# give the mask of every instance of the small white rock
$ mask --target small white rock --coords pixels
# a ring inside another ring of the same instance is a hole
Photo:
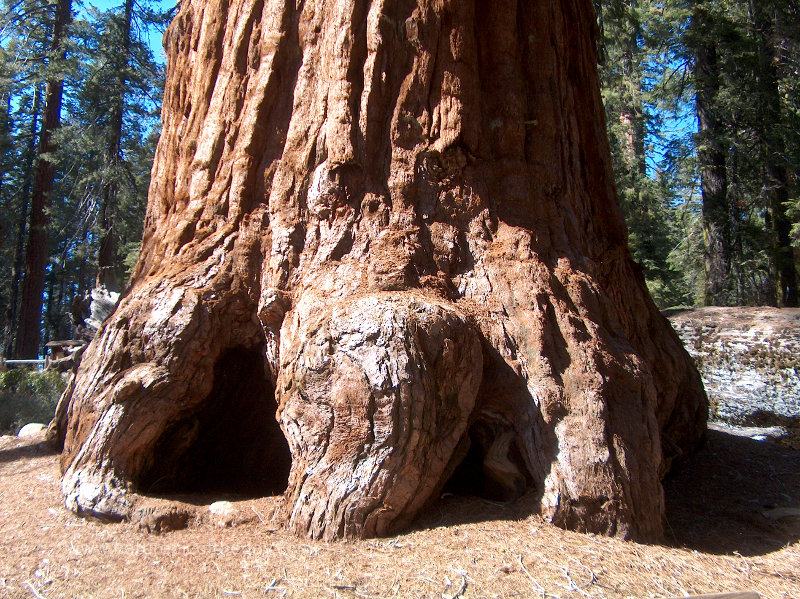
[[[234,510],[232,503],[228,501],[218,501],[213,503],[209,506],[209,510],[212,514],[217,515],[226,515],[233,512]]]
[[[217,523],[222,526],[230,526],[234,520],[236,511],[231,502],[227,501],[218,501],[213,503],[209,506],[209,510]]]

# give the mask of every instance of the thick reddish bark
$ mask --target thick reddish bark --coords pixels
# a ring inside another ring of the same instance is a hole
[[[167,34],[169,71],[163,114],[164,128],[154,167],[143,246],[132,288],[91,345],[55,422],[63,442],[64,493],[72,510],[115,517],[129,514],[137,490],[181,488],[203,455],[218,456],[216,467],[245,449],[264,483],[256,493],[288,480],[286,521],[297,532],[323,538],[385,534],[409,522],[448,483],[473,482],[473,491],[506,499],[521,495],[560,526],[644,539],[660,536],[664,506],[660,479],[674,457],[695,448],[703,436],[707,407],[699,376],[669,324],[656,309],[630,256],[613,185],[595,69],[592,5],[588,0],[512,2],[350,1],[291,3],[245,0],[229,4],[187,1]],[[207,423],[231,413],[262,414],[274,406],[291,456],[271,420],[253,416],[246,434],[211,435]],[[235,458],[227,470],[243,475]]]

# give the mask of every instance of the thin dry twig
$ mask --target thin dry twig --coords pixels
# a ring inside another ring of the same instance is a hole
[[[467,582],[466,577],[462,576],[462,583],[460,587],[456,592],[456,593],[451,596],[445,595],[447,594],[442,593],[442,599],[456,599],[462,596],[467,587]]]
[[[595,574],[593,570],[588,567],[579,560],[571,556],[567,556],[570,560],[576,563],[583,568],[589,573],[590,578],[589,582],[585,584],[583,588],[587,588],[591,586],[595,583],[597,579]]]
[[[553,597],[556,599],[560,599],[560,597],[556,595],[547,593],[537,580],[527,569],[524,564],[522,560],[522,556],[518,554],[517,558],[519,563],[522,570],[528,577],[532,581],[541,597]]]
[[[561,570],[562,574],[566,579],[568,583],[568,586],[558,585],[568,591],[575,590],[587,598],[591,598],[595,596],[586,591],[571,578],[570,570],[568,566],[562,566],[551,561],[538,553],[533,554],[547,563]]]
[[[25,581],[25,585],[29,588],[30,592],[38,599],[46,599],[44,596],[39,593],[31,583],[30,581]]]
[[[398,581],[396,584],[396,588],[394,588],[395,583],[394,582],[392,588],[394,589],[393,593],[389,599],[393,599],[397,597],[401,588],[401,585]]]
[[[745,573],[748,581],[752,580],[751,579],[751,568],[749,563],[745,557],[738,551],[734,551],[733,554],[734,555],[738,556],[744,563],[746,568],[746,572]]]
[[[267,523],[260,513],[256,510],[254,506],[250,505],[251,509],[255,514],[262,524],[267,525]]]
[[[672,580],[676,587],[680,592],[683,596],[688,597],[689,595],[688,591],[681,584],[675,576],[671,576]]]
[[[287,587],[283,586],[277,586],[277,579],[273,578],[268,585],[264,588],[263,593],[265,594],[269,592],[281,592],[280,597],[284,597],[288,591]]]

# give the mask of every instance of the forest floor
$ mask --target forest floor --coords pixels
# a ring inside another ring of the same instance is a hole
[[[660,545],[646,545],[560,530],[525,509],[525,501],[504,505],[473,498],[445,497],[410,531],[393,538],[330,543],[298,538],[283,529],[272,516],[280,506],[279,497],[232,501],[236,513],[224,527],[209,514],[208,504],[223,497],[196,498],[182,505],[200,515],[187,528],[158,535],[147,533],[132,523],[106,524],[76,517],[63,507],[57,456],[41,440],[0,437],[0,598],[129,598],[192,597],[205,598],[304,597],[342,599],[410,597],[475,598],[657,598],[750,590],[770,599],[800,598],[800,481],[800,451],[769,441],[758,441],[711,430],[706,447],[665,481],[669,537]]]

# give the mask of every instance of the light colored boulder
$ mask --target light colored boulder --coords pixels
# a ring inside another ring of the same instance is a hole
[[[23,426],[18,432],[17,437],[22,438],[31,437],[36,435],[43,431],[46,427],[46,425],[39,423],[30,423]]]
[[[795,308],[745,307],[707,307],[671,313],[668,317],[695,361],[703,379],[710,402],[712,420],[750,426],[792,425],[800,414],[800,310]]]

